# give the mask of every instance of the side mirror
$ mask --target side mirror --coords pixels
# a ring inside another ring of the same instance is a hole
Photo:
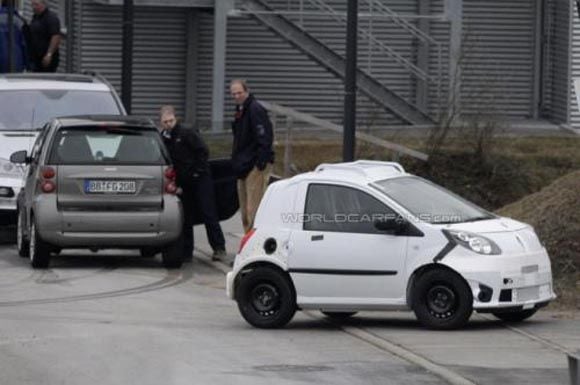
[[[374,222],[374,225],[377,230],[387,233],[397,235],[404,233],[407,228],[407,222],[399,219],[389,218],[382,220],[378,220]]]
[[[26,150],[23,150],[12,153],[10,157],[10,162],[16,164],[26,164],[30,163],[30,159],[27,155],[27,151]]]
[[[422,237],[424,236],[424,233],[415,226],[409,222],[400,218],[390,218],[382,220],[378,220],[373,223],[376,229],[387,234],[399,236]]]

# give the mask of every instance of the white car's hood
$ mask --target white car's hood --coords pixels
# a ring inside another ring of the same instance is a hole
[[[17,151],[23,150],[30,151],[36,139],[38,132],[36,131],[0,131],[0,158],[4,159],[9,160],[11,154]]]
[[[504,254],[516,254],[530,252],[536,252],[544,249],[544,248],[534,231],[532,227],[524,223],[509,218],[499,217],[494,219],[446,225],[440,225],[442,229],[467,231],[473,233],[483,235],[497,244]]]
[[[518,231],[531,226],[524,223],[508,218],[503,217],[499,217],[493,219],[451,224],[441,225],[437,226],[443,229],[456,230],[461,230],[479,234],[501,233]]]

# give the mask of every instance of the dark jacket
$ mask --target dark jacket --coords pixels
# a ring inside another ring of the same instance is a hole
[[[17,72],[21,72],[28,68],[28,64],[27,49],[25,32],[27,31],[27,26],[23,18],[19,15],[17,11],[14,11],[13,26],[13,35],[14,41],[13,49],[14,71]],[[9,72],[10,67],[8,50],[9,44],[8,8],[5,6],[0,6],[0,73]]]
[[[179,123],[171,130],[162,132],[165,144],[168,149],[177,174],[177,182],[178,186],[183,187],[195,181],[201,174],[209,174],[209,162],[208,164],[209,151],[207,146],[197,130],[182,127]]]
[[[267,112],[257,100],[250,94],[242,106],[236,106],[236,112],[235,119],[232,125],[234,139],[232,153],[232,160],[234,171],[239,178],[244,178],[255,166],[262,170],[270,163],[274,163],[273,138],[273,134],[272,125]]]
[[[51,39],[55,35],[59,35],[61,28],[60,21],[56,13],[48,8],[46,8],[44,12],[38,15],[34,15],[29,25],[30,31],[30,52],[32,64],[35,71],[56,71],[59,63],[59,51],[58,49],[52,54],[51,63],[46,69],[42,65],[42,61],[49,48]]]

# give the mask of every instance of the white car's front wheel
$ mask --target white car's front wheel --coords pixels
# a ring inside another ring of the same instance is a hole
[[[473,308],[473,299],[469,285],[459,276],[455,273],[451,271],[442,269],[428,271],[420,276],[414,286],[413,294],[412,306],[418,320],[425,326],[432,329],[448,330],[460,328],[466,324],[472,314]]]
[[[507,312],[503,313],[501,312],[497,312],[493,313],[494,316],[506,322],[520,322],[525,320],[531,317],[536,313],[538,309],[534,308],[535,309],[530,309],[513,312]]]
[[[277,328],[285,326],[293,317],[296,311],[296,301],[293,288],[287,276],[280,271],[273,268],[265,267],[259,267],[243,275],[236,290],[236,298],[240,312],[245,320],[254,327],[263,328]]]

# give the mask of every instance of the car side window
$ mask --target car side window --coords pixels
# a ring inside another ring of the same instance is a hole
[[[390,217],[395,218],[396,213],[377,199],[365,192],[354,188],[343,186],[324,184],[310,184],[307,193],[303,226],[303,230],[375,234],[385,234],[374,227],[374,221]]]

